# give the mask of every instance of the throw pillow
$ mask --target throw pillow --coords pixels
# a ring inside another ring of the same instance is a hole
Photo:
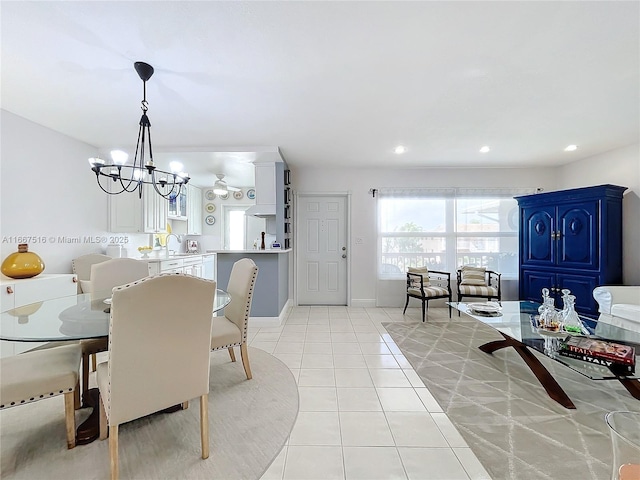
[[[407,272],[414,274],[419,274],[423,279],[422,285],[427,288],[430,284],[428,273],[428,267],[409,267]],[[416,288],[420,288],[421,284],[420,280],[415,276],[411,276],[411,286]]]
[[[479,267],[463,266],[461,269],[461,284],[464,285],[487,286],[485,276],[486,269],[483,267]]]

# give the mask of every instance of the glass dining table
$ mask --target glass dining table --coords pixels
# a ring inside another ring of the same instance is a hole
[[[18,342],[65,342],[104,338],[108,337],[111,305],[111,291],[67,296],[39,302],[9,310],[0,314],[0,340]],[[83,396],[83,406],[93,407],[92,413],[76,430],[76,443],[80,445],[90,443],[99,436],[99,394],[97,388],[91,388]],[[213,313],[220,311],[231,302],[231,296],[225,291],[217,288],[214,303]],[[163,411],[167,413],[181,409],[179,405]]]
[[[82,294],[56,298],[31,304],[3,312],[0,316],[0,340],[19,342],[49,342],[72,341],[94,339],[108,336],[111,291],[103,293]],[[213,313],[223,309],[231,300],[230,296],[225,290],[217,289],[214,304]]]

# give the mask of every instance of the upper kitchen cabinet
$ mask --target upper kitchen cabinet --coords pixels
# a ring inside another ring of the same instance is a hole
[[[267,233],[275,235],[277,241],[284,249],[292,248],[292,196],[290,172],[283,161],[277,162],[255,162],[255,176],[256,204],[247,210],[246,214],[266,219],[266,227]]]
[[[576,295],[576,308],[579,313],[592,316],[597,316],[597,305],[591,296],[594,287],[606,284],[619,284],[622,280],[622,195],[627,188],[613,185],[596,186],[517,197],[520,210],[520,299],[540,301],[542,288],[548,288],[557,301],[561,298],[561,289],[568,288]]]
[[[187,187],[187,235],[202,235],[202,190],[199,188],[189,184]]]
[[[109,216],[109,231],[116,233],[166,233],[168,216],[169,201],[156,193],[153,186],[144,184],[142,199],[134,192],[109,196],[108,208]]]

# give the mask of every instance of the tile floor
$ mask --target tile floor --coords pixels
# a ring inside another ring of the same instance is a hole
[[[373,480],[378,479],[445,480],[491,479],[485,470],[382,326],[381,322],[419,322],[420,308],[408,309],[405,317],[400,308],[302,307],[293,307],[282,326],[249,330],[250,346],[265,350],[282,360],[291,370],[299,385],[300,407],[298,417],[288,441],[261,480]],[[447,308],[429,308],[430,319],[448,320]]]

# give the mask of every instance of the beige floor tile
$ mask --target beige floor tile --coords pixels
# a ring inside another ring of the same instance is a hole
[[[336,382],[334,373],[334,369],[300,369],[298,380],[299,386],[324,387],[329,386],[335,386]]]
[[[424,388],[425,386],[422,380],[412,368],[411,367],[407,369],[403,369],[403,371],[413,387],[416,388]]]
[[[461,464],[451,449],[447,448],[414,448],[400,447],[398,450],[407,473],[409,480],[469,480],[469,477]]]
[[[302,354],[304,347],[304,342],[294,342],[286,341],[286,339],[281,338],[274,350],[274,353],[278,354],[282,353],[295,354]]]
[[[337,389],[338,407],[340,412],[351,411],[383,411],[375,388],[344,388],[338,387]]]
[[[441,407],[427,388],[416,388],[415,390],[417,394],[426,408],[430,412],[443,412],[442,407]]]
[[[334,366],[342,368],[368,368],[366,363],[363,355],[347,355],[333,354],[334,362]]]
[[[304,387],[300,386],[298,389],[299,393],[299,412],[318,411],[326,411],[333,412],[338,411],[337,393],[335,387]]]
[[[380,355],[391,354],[391,351],[385,343],[375,342],[373,343],[361,343],[359,344],[363,354],[374,355]]]
[[[426,412],[426,408],[423,404],[413,388],[377,388],[379,398],[385,411],[397,411],[401,412],[418,411],[422,411]]]
[[[385,416],[383,412],[347,412],[339,411],[340,424],[340,428],[343,446],[394,446],[394,440],[389,427]]]
[[[274,356],[279,359],[284,363],[291,369],[297,369],[301,368],[302,354],[275,353],[274,352]]]
[[[417,447],[447,447],[449,446],[445,438],[428,412],[396,412],[386,411],[386,416],[395,441],[396,446]]]
[[[299,412],[297,419],[292,431],[289,441],[289,446],[296,445],[322,445],[327,446],[332,445],[337,446],[341,445],[341,436],[338,416],[338,412]]]
[[[333,347],[331,343],[321,342],[316,343],[314,342],[304,342],[304,349],[303,353],[308,354],[314,354],[329,355],[333,354]]]
[[[343,450],[346,480],[403,480],[407,479],[399,454],[396,448],[390,447],[348,447],[344,446]]]
[[[334,368],[334,362],[333,355],[329,354],[328,355],[314,354],[304,353],[302,357],[302,368],[308,369],[313,368],[325,368],[330,369]]]
[[[380,368],[387,369],[394,368],[400,369],[400,366],[393,355],[364,355],[365,361],[369,368]]]
[[[432,417],[445,437],[447,441],[452,448],[461,447],[468,447],[465,441],[456,428],[446,415],[445,413],[431,413]]]
[[[365,353],[361,349],[361,344],[356,343],[332,342],[333,351],[334,355],[337,354],[342,354],[349,355]]]
[[[356,333],[350,332],[345,333],[335,332],[337,333],[331,332],[330,337],[332,342],[345,342],[349,343],[352,342],[357,342],[357,338],[355,334]]]
[[[404,374],[403,370],[398,368],[399,369],[370,369],[369,372],[376,387],[411,387],[410,382]]]
[[[319,446],[289,446],[284,471],[284,475],[283,480],[344,480],[343,456],[341,447]]]
[[[338,387],[373,387],[374,385],[368,369],[349,369],[335,368],[335,385]]]

